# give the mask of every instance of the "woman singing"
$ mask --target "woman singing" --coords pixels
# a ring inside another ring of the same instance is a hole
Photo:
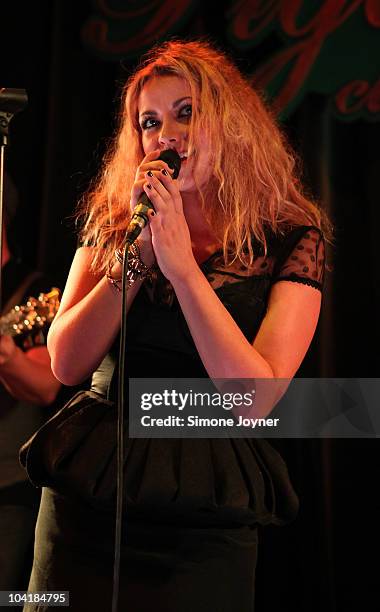
[[[177,42],[166,43],[149,54],[124,87],[119,131],[106,156],[99,178],[82,203],[80,215],[84,222],[59,312],[50,331],[48,343],[54,375],[65,385],[76,385],[93,374],[94,388],[110,386],[103,360],[107,356],[117,357],[121,316],[121,255],[126,229],[141,192],[145,192],[155,207],[133,250],[132,267],[128,276],[126,377],[159,378],[292,379],[310,346],[319,316],[324,268],[324,241],[331,229],[322,211],[302,194],[293,159],[271,114],[232,62],[206,42]],[[257,526],[270,523],[281,524],[294,518],[298,502],[281,457],[262,439],[128,439],[125,464],[126,532],[122,547],[119,610],[135,612],[246,612],[254,610],[254,580],[257,552]],[[70,591],[70,610],[107,612],[111,606],[115,511],[87,503],[86,499],[51,486],[44,488],[36,535],[35,559],[29,591]],[[162,151],[173,148],[183,160],[178,178],[164,161],[157,159]],[[25,610],[46,610],[49,606],[30,604]]]

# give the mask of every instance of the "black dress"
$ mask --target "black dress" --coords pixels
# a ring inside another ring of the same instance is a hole
[[[236,612],[252,612],[254,608],[254,580],[257,555],[257,527],[268,523],[283,524],[296,517],[298,502],[283,460],[264,439],[128,439],[125,475],[127,495],[127,506],[123,537],[119,610],[135,612]],[[94,508],[79,497],[67,495],[52,488],[44,488],[37,527],[34,564],[29,591],[70,590],[70,610],[77,612],[85,610],[108,612],[111,608],[114,532],[114,512]],[[311,226],[301,226],[280,237],[268,233],[268,251],[266,256],[255,243],[255,263],[249,268],[237,263],[225,268],[220,251],[214,254],[200,266],[218,296],[251,343],[265,315],[271,286],[279,280],[295,281],[321,289],[324,269],[324,242],[320,230]],[[161,275],[151,287],[141,287],[128,316],[127,341],[127,373],[129,377],[181,377],[207,377],[175,295],[169,283]],[[28,604],[23,610],[36,612],[50,609],[47,605]],[[143,317],[144,326],[138,325]]]

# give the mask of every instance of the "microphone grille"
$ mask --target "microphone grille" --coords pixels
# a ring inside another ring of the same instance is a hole
[[[173,180],[177,178],[180,170],[181,164],[181,159],[179,155],[176,150],[172,149],[169,149],[162,151],[159,157],[161,160],[168,164],[169,167],[175,171],[172,176]]]

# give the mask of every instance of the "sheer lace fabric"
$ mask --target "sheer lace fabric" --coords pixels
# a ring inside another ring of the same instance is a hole
[[[232,284],[255,278],[260,279],[267,279],[272,284],[282,280],[307,284],[321,290],[323,282],[325,265],[325,251],[323,235],[317,227],[301,226],[295,228],[284,237],[272,239],[269,244],[267,255],[262,254],[262,248],[256,246],[257,254],[252,264],[243,265],[239,259],[227,266],[224,262],[223,253],[218,251],[212,255],[204,262],[200,266],[213,289],[217,290]],[[169,281],[158,271],[150,286],[151,299],[155,302],[163,305],[172,306],[174,299],[174,291]]]

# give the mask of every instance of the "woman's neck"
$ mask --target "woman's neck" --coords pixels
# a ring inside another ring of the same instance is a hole
[[[198,262],[205,260],[211,254],[217,250],[222,244],[213,231],[206,219],[202,211],[200,199],[196,195],[184,193],[182,197],[184,214],[189,228],[194,256]]]

